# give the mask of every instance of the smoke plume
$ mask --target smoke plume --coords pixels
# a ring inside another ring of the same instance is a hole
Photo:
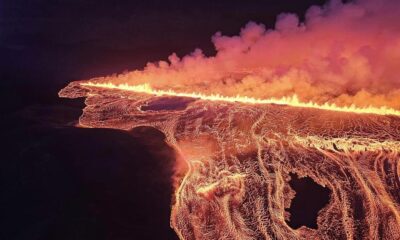
[[[89,81],[120,83],[126,83],[130,85],[149,83],[155,88],[164,88],[182,91],[196,91],[206,93],[217,93],[229,96],[239,95],[260,98],[291,96],[295,94],[303,101],[326,102],[342,105],[373,106],[387,106],[400,109],[400,3],[395,0],[360,0],[347,3],[333,0],[322,6],[311,6],[306,13],[303,23],[296,14],[284,13],[278,15],[274,29],[268,29],[262,24],[250,22],[242,28],[238,36],[226,36],[218,32],[211,38],[216,50],[215,56],[206,57],[199,48],[181,58],[174,53],[169,56],[167,61],[148,63],[144,69],[107,77],[93,79]]]

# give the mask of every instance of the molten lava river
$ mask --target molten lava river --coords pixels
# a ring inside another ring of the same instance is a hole
[[[374,109],[368,111],[330,106],[317,106],[288,102],[253,102],[241,99],[235,100],[191,94],[175,94],[169,91],[152,91],[146,88],[133,88],[81,82],[72,82],[58,94],[62,97],[73,98],[86,97],[86,105],[79,123],[84,127],[130,130],[140,126],[155,127],[166,135],[167,143],[175,149],[177,166],[176,185],[171,217],[171,224],[180,239],[235,239],[239,240],[254,239],[400,239],[400,113],[392,110]],[[328,193],[327,202],[317,211],[315,227],[305,226],[294,226],[289,224],[293,216],[289,210],[292,206],[298,194],[290,183],[296,175],[300,179],[309,179]]]

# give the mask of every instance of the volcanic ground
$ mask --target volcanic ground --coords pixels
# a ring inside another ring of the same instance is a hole
[[[129,130],[144,126],[156,128],[165,134],[167,143],[175,150],[176,157],[175,192],[171,216],[171,224],[180,239],[325,239],[400,239],[400,153],[400,117],[388,115],[360,114],[295,107],[283,105],[230,103],[218,101],[205,101],[200,99],[165,97],[119,90],[84,86],[74,82],[59,92],[59,96],[70,98],[86,97],[86,104],[79,122],[84,127]],[[301,216],[315,218],[309,221]]]

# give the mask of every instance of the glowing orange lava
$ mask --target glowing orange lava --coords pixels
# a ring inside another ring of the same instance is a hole
[[[147,85],[132,86],[82,82],[73,82],[59,92],[60,97],[86,97],[86,106],[79,121],[82,126],[128,130],[144,126],[157,128],[165,134],[167,143],[176,150],[177,157],[186,167],[175,175],[176,186],[171,215],[171,225],[181,240],[247,239],[281,239],[285,240],[320,239],[380,239],[395,240],[400,239],[400,196],[398,191],[400,184],[400,118],[397,112],[387,112],[376,109],[377,114],[354,114],[359,113],[371,113],[371,110],[337,109],[327,105],[306,104],[284,100],[259,100],[250,98],[214,96],[191,93],[178,93],[167,90],[153,90]],[[319,212],[316,221],[317,228],[302,227],[293,229],[287,222],[293,217],[287,210],[291,205],[296,192],[289,186],[290,173],[307,176],[331,191],[329,202]],[[183,97],[196,98],[182,107],[174,109],[176,101]],[[157,109],[143,110],[142,106],[151,106],[155,104]]]
[[[380,107],[369,106],[364,108],[353,105],[349,106],[339,106],[330,103],[320,104],[312,102],[301,102],[296,95],[281,98],[259,99],[246,96],[242,96],[238,95],[234,97],[224,96],[217,94],[210,95],[194,92],[190,93],[178,92],[171,90],[158,90],[154,89],[148,84],[135,85],[121,84],[116,85],[112,83],[102,83],[86,82],[80,85],[85,86],[122,90],[148,94],[159,96],[168,96],[183,97],[196,98],[204,100],[213,101],[236,102],[250,104],[270,104],[287,105],[297,107],[313,108],[332,111],[347,112],[384,115],[393,115],[400,116],[400,110],[398,110],[384,106]]]

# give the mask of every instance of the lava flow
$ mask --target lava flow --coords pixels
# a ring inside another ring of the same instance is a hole
[[[234,102],[252,104],[273,104],[286,105],[298,107],[314,108],[319,109],[344,112],[363,113],[370,113],[382,115],[393,115],[400,116],[400,111],[385,106],[379,107],[375,107],[371,106],[367,107],[358,107],[354,105],[348,106],[338,106],[328,103],[320,104],[312,102],[300,102],[296,95],[289,97],[265,99],[258,99],[250,97],[238,95],[234,97],[223,96],[218,94],[212,95],[208,95],[194,92],[192,93],[183,93],[170,90],[154,90],[149,84],[145,84],[133,86],[126,84],[121,84],[117,85],[110,83],[100,83],[86,82],[80,84],[83,86],[87,86],[113,89],[117,89],[136,92],[137,93],[143,93],[152,94],[158,96],[167,96],[182,97],[197,98],[205,100],[215,101]]]
[[[400,179],[400,117],[390,115],[363,114],[269,104],[253,104],[195,99],[186,102],[181,97],[163,96],[111,88],[103,88],[74,82],[60,92],[61,97],[86,97],[86,107],[79,121],[82,126],[130,130],[139,126],[151,126],[165,133],[168,143],[175,148],[179,159],[183,159],[189,168],[178,183],[171,219],[171,224],[181,239],[374,239],[399,239],[400,213]],[[287,211],[295,194],[288,183],[290,173],[311,177],[315,182],[331,190],[329,203],[319,212],[317,229],[303,227],[293,230],[286,222],[290,217]],[[184,108],[175,109],[168,106],[174,97],[186,103]],[[161,102],[164,109],[143,110],[144,106],[150,107]]]
[[[86,106],[79,120],[80,125],[86,127],[122,129],[128,131],[141,126],[155,127],[165,134],[167,143],[175,149],[177,165],[175,180],[176,186],[171,216],[171,225],[181,240],[249,239],[379,239],[400,240],[400,4],[393,0],[363,0],[344,2],[332,0],[323,7],[310,7],[302,24],[294,14],[283,14],[278,17],[275,29],[266,30],[262,24],[249,23],[241,31],[239,36],[228,37],[218,33],[212,38],[216,51],[216,56],[206,57],[199,49],[181,59],[172,53],[168,62],[149,63],[144,69],[111,76],[73,82],[59,92],[59,96],[69,98],[86,97]],[[307,179],[320,187],[328,196],[315,213],[315,224],[301,224],[294,226],[292,221],[301,218],[292,211],[302,190],[291,186],[295,176]]]

